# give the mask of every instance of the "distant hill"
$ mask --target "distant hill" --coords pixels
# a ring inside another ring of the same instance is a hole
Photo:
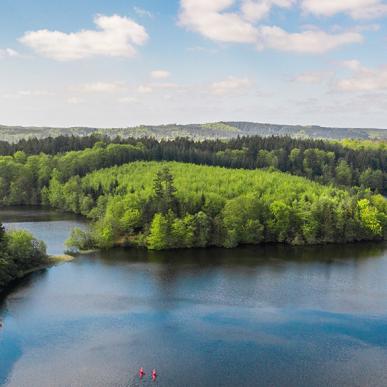
[[[218,123],[196,124],[181,125],[175,124],[152,126],[142,126],[123,128],[108,128],[102,129],[87,127],[55,128],[53,127],[34,127],[8,126],[0,125],[0,140],[11,142],[15,142],[19,140],[34,137],[38,138],[53,137],[61,135],[71,135],[84,136],[92,134],[104,134],[113,137],[117,136],[126,137],[153,137],[159,139],[169,139],[179,137],[187,137],[198,140],[218,138],[223,139],[233,138],[239,136],[250,136],[254,135],[267,136],[282,136],[287,135],[297,138],[309,138],[330,139],[339,140],[347,138],[352,139],[378,139],[387,140],[387,129],[355,128],[341,128],[314,126],[287,125],[245,122],[216,122]]]

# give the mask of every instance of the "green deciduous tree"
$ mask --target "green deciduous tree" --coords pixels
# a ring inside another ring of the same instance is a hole
[[[170,237],[171,233],[170,229],[171,227],[168,217],[160,213],[156,213],[152,221],[150,228],[150,232],[148,237],[146,241],[147,243],[147,247],[152,250],[162,250],[170,247]]]

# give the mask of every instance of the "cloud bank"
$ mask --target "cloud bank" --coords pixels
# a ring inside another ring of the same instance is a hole
[[[348,61],[343,63],[344,66],[354,71],[350,77],[343,79],[337,82],[337,89],[341,91],[352,92],[364,92],[387,91],[387,65],[382,66],[376,69],[371,69],[361,66],[358,61]]]
[[[64,61],[77,60],[96,56],[119,57],[124,57],[128,58],[133,57],[136,53],[136,46],[141,46],[147,41],[148,35],[144,27],[128,18],[117,15],[109,16],[99,15],[95,17],[94,22],[98,28],[97,30],[82,30],[78,32],[68,33],[57,31],[51,31],[44,29],[25,33],[19,40],[24,44],[32,49],[40,55],[59,61]]]
[[[320,16],[332,16],[339,13],[346,13],[354,19],[365,19],[380,18],[387,14],[387,4],[380,0],[303,0],[301,5],[303,10],[308,13]]]
[[[272,49],[283,51],[301,53],[321,54],[347,44],[359,43],[363,41],[362,35],[358,32],[351,31],[333,34],[311,27],[298,32],[289,32],[277,26],[259,25],[255,23],[268,15],[273,7],[289,8],[295,4],[295,0],[243,0],[240,9],[235,9],[235,0],[214,0],[210,1],[204,0],[181,0],[181,7],[179,21],[180,25],[199,33],[203,36],[216,42],[253,44],[259,49]],[[317,13],[319,9],[313,2],[321,5],[332,0],[319,1],[315,0],[304,0],[302,7],[307,11]],[[349,0],[339,0],[344,2]]]

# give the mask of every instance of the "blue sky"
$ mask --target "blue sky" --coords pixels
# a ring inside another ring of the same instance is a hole
[[[383,0],[131,0],[43,0],[1,0],[0,8],[0,124],[117,127],[145,124],[204,122],[223,120],[239,120],[295,124],[360,127],[387,127],[387,2]]]

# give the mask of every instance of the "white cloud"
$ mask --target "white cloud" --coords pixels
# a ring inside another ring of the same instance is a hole
[[[9,48],[4,48],[6,49],[0,49],[0,59],[16,57],[20,56],[18,52],[14,50]]]
[[[95,83],[90,83],[82,85],[76,88],[77,90],[78,88],[81,92],[94,93],[112,93],[121,91],[125,89],[125,85],[123,83],[119,82],[93,82]]]
[[[381,0],[302,0],[302,7],[306,12],[323,16],[332,16],[338,13],[346,13],[355,19],[368,19],[382,17],[387,13],[387,4]]]
[[[144,27],[140,25],[128,18],[117,15],[110,16],[98,15],[94,21],[99,30],[83,30],[73,33],[66,33],[58,31],[50,31],[45,29],[36,31],[27,32],[20,38],[20,42],[28,46],[43,56],[60,61],[76,60],[96,56],[123,57],[133,57],[136,53],[135,46],[141,46],[147,41],[148,35]]]
[[[239,14],[232,12],[222,12],[234,4],[234,0],[181,0],[180,24],[187,27],[192,30],[200,33],[204,36],[212,40],[222,42],[247,43],[254,43],[257,39],[258,34],[256,28],[249,22],[244,20]]]
[[[258,26],[253,22],[265,16],[272,6],[289,7],[293,4],[293,0],[244,0],[240,11],[227,12],[231,7],[236,5],[234,0],[187,0],[181,0],[180,24],[214,41],[233,43],[250,43],[261,49],[269,48],[284,51],[303,53],[320,54],[346,44],[359,43],[363,40],[362,35],[358,32],[346,32],[331,34],[310,26],[304,31],[293,33],[288,32],[277,26]]]
[[[347,44],[355,43],[359,43],[363,41],[362,35],[356,32],[349,32],[338,34],[329,34],[320,30],[312,29],[296,33],[289,33],[279,27],[271,26],[265,26],[260,29],[261,33],[261,41],[258,46],[260,48],[270,48],[282,51],[286,51],[300,53],[321,54]]]
[[[260,20],[267,16],[271,10],[273,6],[276,6],[284,8],[290,8],[294,4],[294,0],[244,0],[242,4],[242,11],[243,15],[247,20],[252,21]]]
[[[362,65],[361,64],[358,60],[353,59],[351,60],[346,60],[339,62],[339,66],[340,65],[343,67],[353,71],[357,71],[362,69]]]
[[[362,67],[359,63],[358,67],[354,68],[355,72],[351,77],[344,79],[338,81],[336,85],[337,89],[342,91],[355,92],[366,92],[383,91],[387,91],[387,66],[383,66],[377,69],[369,69]]]
[[[364,24],[358,25],[353,27],[353,30],[359,32],[367,31],[376,32],[380,31],[381,27],[380,24],[375,24]]]
[[[149,11],[143,8],[136,6],[133,7],[133,8],[136,14],[142,17],[144,17],[153,18],[153,14]]]
[[[153,79],[164,79],[169,78],[171,74],[168,71],[164,70],[155,70],[150,73],[150,74]]]
[[[211,84],[210,89],[211,93],[215,95],[222,96],[229,94],[233,94],[238,93],[247,89],[253,85],[252,81],[247,78],[239,78],[230,76],[222,81],[215,82]]]

